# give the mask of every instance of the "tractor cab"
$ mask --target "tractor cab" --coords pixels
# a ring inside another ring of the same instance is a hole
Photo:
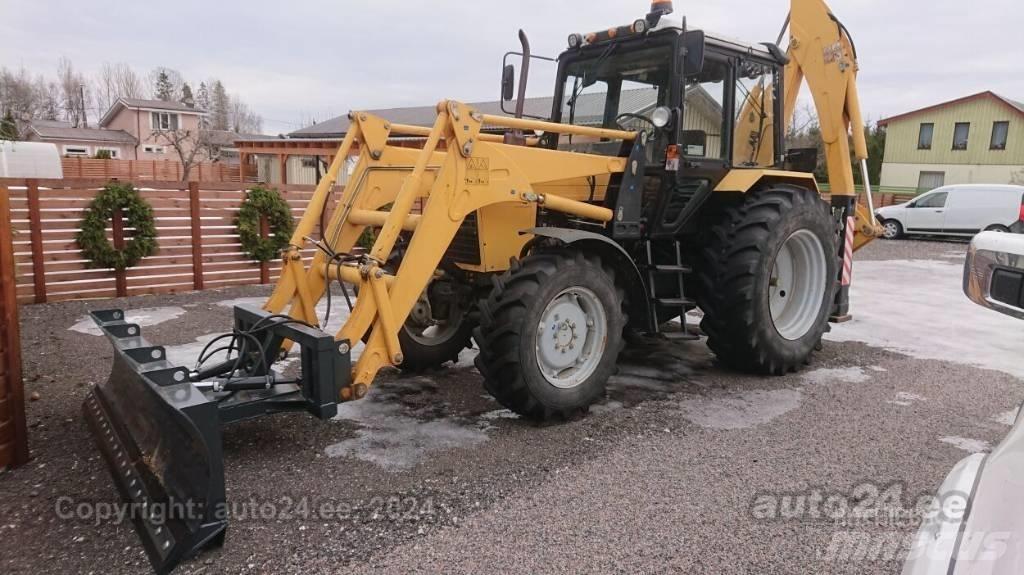
[[[631,24],[588,34],[570,34],[567,49],[557,59],[558,68],[550,119],[554,122],[591,127],[641,132],[641,136],[632,142],[566,135],[544,134],[539,145],[550,148],[590,154],[627,157],[636,154],[644,167],[638,186],[644,191],[641,204],[635,211],[645,226],[613,226],[610,233],[618,239],[629,239],[639,233],[652,237],[677,235],[722,178],[733,168],[781,167],[782,129],[782,72],[787,57],[774,45],[754,46],[687,29],[685,20],[671,20],[672,2],[655,1],[649,14]],[[625,175],[611,180],[604,204],[614,208],[619,197]],[[528,56],[524,58],[524,71],[528,69]]]

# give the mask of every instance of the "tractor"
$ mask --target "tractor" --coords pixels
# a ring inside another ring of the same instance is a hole
[[[416,371],[438,368],[475,343],[484,387],[500,404],[525,418],[543,421],[576,418],[601,399],[630,333],[685,341],[700,337],[686,326],[687,313],[699,308],[708,345],[723,365],[753,373],[778,376],[802,368],[819,346],[829,323],[848,320],[853,251],[879,234],[866,188],[867,208],[857,205],[851,157],[858,159],[867,185],[866,150],[856,86],[857,51],[846,29],[821,0],[792,0],[787,51],[776,43],[744,44],[688,26],[686,19],[673,19],[671,1],[654,0],[648,13],[630,23],[586,34],[572,33],[558,58],[551,110],[540,118],[524,113],[532,53],[523,32],[517,95],[514,64],[502,69],[502,102],[515,110],[492,115],[452,99],[438,103],[433,126],[402,125],[365,112],[350,112],[348,130],[282,255],[282,275],[264,307],[237,306],[233,330],[214,340],[193,367],[170,364],[164,348],[148,343],[120,309],[92,313],[117,350],[110,380],[92,389],[84,409],[123,498],[144,509],[183,501],[202,511],[157,522],[144,512],[132,516],[155,570],[166,573],[208,545],[222,543],[226,527],[221,425],[270,413],[304,411],[324,420],[336,416],[338,403],[364,398],[382,368]],[[825,200],[812,173],[818,162],[818,149],[785,150],[784,135],[805,79],[820,119],[831,195]],[[327,333],[315,306],[327,296],[329,308],[351,307],[339,332]],[[300,356],[300,374],[287,378],[273,366],[290,355]],[[357,298],[330,298],[334,283],[354,287]],[[350,156],[356,161],[345,187],[335,185]],[[395,137],[419,138],[419,147],[395,146]],[[372,248],[355,248],[363,234],[372,236]],[[303,260],[303,248],[317,248],[312,262]]]

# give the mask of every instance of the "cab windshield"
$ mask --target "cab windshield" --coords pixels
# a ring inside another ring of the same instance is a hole
[[[672,54],[670,45],[658,45],[637,49],[617,44],[610,44],[586,57],[569,62],[566,66],[559,113],[560,122],[581,126],[626,130],[651,129],[651,125],[642,119],[649,117],[654,108],[669,103]],[[617,155],[622,142],[602,142],[594,138],[579,136],[572,137],[565,135],[560,140],[558,147],[577,151]]]

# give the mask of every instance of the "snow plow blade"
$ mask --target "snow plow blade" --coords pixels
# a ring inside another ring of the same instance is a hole
[[[216,403],[211,401],[190,382],[188,370],[167,362],[165,348],[152,345],[142,338],[139,326],[125,322],[123,310],[93,311],[91,316],[114,346],[113,368],[107,383],[93,387],[83,405],[86,419],[139,535],[154,570],[161,575],[168,572],[206,547],[223,543],[227,522],[224,511],[225,491],[220,422]]]

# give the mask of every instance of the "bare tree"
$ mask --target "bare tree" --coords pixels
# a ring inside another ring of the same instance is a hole
[[[231,97],[228,116],[230,129],[237,133],[258,133],[262,131],[262,118],[250,109],[248,105],[236,97]]]
[[[58,63],[58,84],[60,88],[65,119],[77,127],[87,124],[87,110],[89,98],[89,91],[86,87],[86,79],[80,72],[76,72],[71,61],[63,56]]]
[[[219,158],[218,148],[211,142],[209,131],[199,130],[164,130],[153,132],[148,141],[171,147],[175,151],[182,166],[182,181],[188,181],[191,170],[197,162],[205,160],[214,161]]]
[[[140,98],[144,97],[141,80],[134,70],[124,63],[104,63],[93,85],[93,96],[99,114],[104,114],[119,98]]]

